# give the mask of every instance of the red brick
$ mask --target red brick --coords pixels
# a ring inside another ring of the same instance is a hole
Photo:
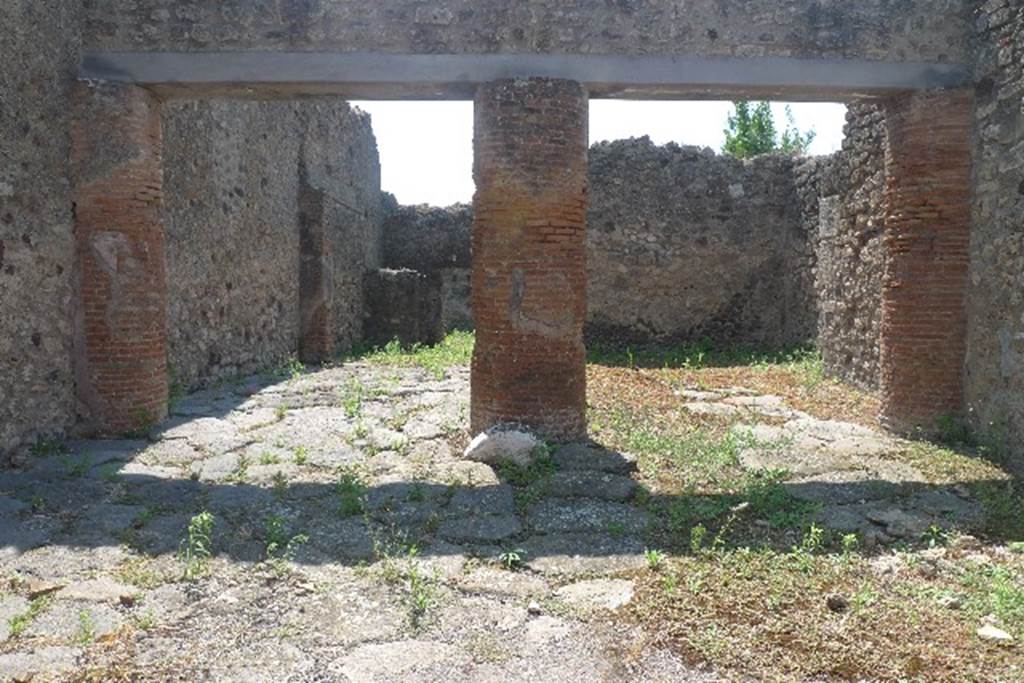
[[[582,334],[586,311],[585,239],[587,195],[587,94],[579,83],[550,79],[501,80],[479,88],[475,104],[475,175],[476,183],[472,285],[477,334],[472,371],[471,423],[474,433],[500,423],[520,423],[553,440],[577,439],[585,436],[585,351]]]
[[[72,171],[74,187],[76,244],[79,262],[79,308],[75,339],[76,388],[83,419],[91,432],[114,434],[126,433],[167,416],[168,389],[166,351],[166,270],[162,218],[162,133],[159,101],[149,92],[137,87],[106,84],[79,84],[75,89],[72,131]]]
[[[963,413],[963,371],[966,348],[966,299],[971,221],[970,189],[972,180],[971,135],[974,102],[969,90],[941,91],[902,96],[887,102],[886,243],[889,253],[883,283],[881,355],[882,422],[897,431],[934,430],[941,416],[958,417]]]

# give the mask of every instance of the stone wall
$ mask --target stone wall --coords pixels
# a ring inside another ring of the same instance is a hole
[[[966,399],[972,422],[992,444],[1007,448],[1020,467],[1024,453],[1024,110],[1021,97],[1024,90],[1024,7],[1014,0],[990,0],[982,4],[977,22],[979,43],[976,80],[975,196],[968,297],[968,347],[966,367]]]
[[[72,209],[68,171],[70,148],[70,95],[79,56],[79,28],[81,3],[28,0],[4,0],[0,5],[0,125],[0,457],[21,444],[62,433],[74,422],[75,408],[72,363],[72,311],[75,252]]]
[[[885,268],[884,222],[885,148],[884,114],[876,105],[856,104],[849,107],[842,151],[829,157],[806,160],[798,166],[797,175],[808,233],[816,228],[816,264],[814,290],[817,294],[819,311],[817,339],[827,373],[866,388],[876,388],[879,381],[879,349],[882,309],[882,280]]]
[[[501,53],[680,54],[819,57],[960,62],[968,61],[971,0],[881,0],[854,2],[847,0],[690,0],[686,2],[641,2],[637,0],[534,0],[528,3],[503,0],[451,0],[428,3],[417,0],[332,0],[304,1],[232,0],[228,2],[180,2],[169,0],[92,0],[89,4],[88,40],[90,49],[107,51],[126,50],[236,51],[249,49],[404,53]]]
[[[811,262],[796,199],[792,158],[772,155],[744,161],[691,147],[656,146],[644,138],[597,144],[590,149],[591,205],[588,222],[588,337],[636,341],[712,340],[717,343],[782,346],[813,338],[814,316],[808,289]]]
[[[590,191],[587,244],[589,298],[587,324],[588,338],[632,342],[712,339],[716,343],[776,346],[805,342],[814,337],[816,321],[813,288],[813,248],[798,205],[791,157],[765,157],[746,162],[694,148],[671,145],[659,147],[646,138],[598,144],[590,149],[589,175]],[[472,323],[467,303],[471,207],[402,207],[392,204],[384,224],[385,265],[390,268],[408,268],[431,274],[442,292],[444,328],[466,327]]]
[[[165,112],[166,223],[168,264],[169,358],[174,380],[183,388],[274,365],[297,353],[300,331],[300,194],[317,193],[317,219],[325,225],[331,321],[335,349],[345,349],[361,339],[362,281],[365,271],[379,266],[379,162],[368,118],[336,98],[295,102],[202,101],[168,103]]]

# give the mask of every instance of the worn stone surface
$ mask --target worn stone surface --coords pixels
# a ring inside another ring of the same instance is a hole
[[[295,3],[283,7],[258,3],[245,12],[238,6],[202,5],[154,11],[151,6],[130,0],[105,0],[89,4],[86,41],[90,49],[228,51],[252,49],[408,53],[512,53],[683,54],[859,58],[887,60],[966,61],[969,50],[969,4],[955,0],[909,0],[899,3],[851,3],[844,0],[785,0],[698,0],[683,7],[672,4],[611,3],[587,0],[568,7],[556,0],[545,0],[523,7],[497,0],[484,2],[464,0],[435,7],[408,0],[349,3],[345,2]]]
[[[33,458],[21,469],[0,471],[0,499],[32,503],[8,504],[0,514],[0,576],[18,576],[0,602],[0,640],[11,616],[24,614],[32,597],[49,596],[20,637],[4,641],[0,672],[35,671],[43,681],[77,667],[118,666],[156,680],[172,679],[185,669],[210,680],[341,680],[343,670],[363,680],[452,680],[543,680],[554,677],[587,680],[598,670],[609,680],[702,680],[680,658],[646,644],[651,640],[608,616],[629,602],[635,578],[650,570],[644,552],[657,542],[664,519],[661,494],[634,498],[636,459],[590,444],[565,444],[553,450],[552,469],[528,485],[502,481],[500,469],[461,459],[468,428],[469,378],[466,367],[451,368],[441,379],[420,369],[351,361],[289,379],[259,377],[198,392],[182,401],[189,409],[147,440],[75,441],[65,455]],[[789,493],[818,507],[817,524],[843,533],[858,533],[866,546],[899,542],[915,544],[933,527],[968,530],[983,517],[967,491],[927,484],[919,472],[891,456],[906,443],[867,427],[801,415],[779,398],[736,387],[715,387],[681,396],[743,409],[741,464],[752,470],[788,471],[782,484]],[[184,581],[181,552],[191,517],[205,509],[213,515],[209,571],[195,581]],[[365,388],[365,401],[354,416],[340,407],[340,393],[357,382]],[[410,411],[423,423],[451,422],[445,437],[413,428]],[[274,419],[239,430],[243,415],[262,415],[269,409]],[[413,576],[428,602],[422,615],[414,610]],[[638,643],[628,663],[622,662],[621,643]],[[513,572],[501,561],[505,552],[519,556]],[[401,452],[381,449],[402,438]]]

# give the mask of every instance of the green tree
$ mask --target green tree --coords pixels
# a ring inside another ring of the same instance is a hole
[[[787,126],[780,135],[777,131],[770,103],[766,101],[759,102],[753,105],[746,101],[736,101],[734,105],[734,112],[727,117],[726,140],[722,151],[738,158],[747,158],[775,152],[797,155],[805,154],[816,135],[814,129],[802,133],[796,126],[790,106],[786,107]]]

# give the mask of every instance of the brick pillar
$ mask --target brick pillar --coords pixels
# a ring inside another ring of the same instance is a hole
[[[471,380],[471,425],[474,433],[503,422],[522,424],[553,440],[570,440],[585,437],[585,352],[582,333],[586,312],[585,230],[587,205],[588,95],[580,84],[570,81],[547,79],[516,79],[488,83],[478,90],[475,102],[475,214],[473,232],[472,298],[477,332]]]
[[[968,273],[972,186],[971,137],[974,101],[968,90],[908,94],[889,101],[886,106],[888,141],[886,161],[886,228],[887,264],[884,276],[881,351],[882,422],[896,431],[934,431],[938,418],[960,416],[963,411],[963,369],[966,345],[966,321],[965,300]]]
[[[304,363],[320,363],[329,359],[334,351],[334,340],[331,305],[330,254],[325,215],[325,197],[323,191],[310,185],[304,149],[300,154],[298,208],[300,256],[299,285],[299,309],[300,319],[299,342],[299,358]]]
[[[142,428],[167,416],[168,388],[166,349],[166,270],[162,216],[162,141],[160,103],[151,93],[138,87],[108,84],[78,84],[74,92],[72,134],[72,170],[79,285],[75,348],[76,391],[82,416],[91,431],[118,434]]]

